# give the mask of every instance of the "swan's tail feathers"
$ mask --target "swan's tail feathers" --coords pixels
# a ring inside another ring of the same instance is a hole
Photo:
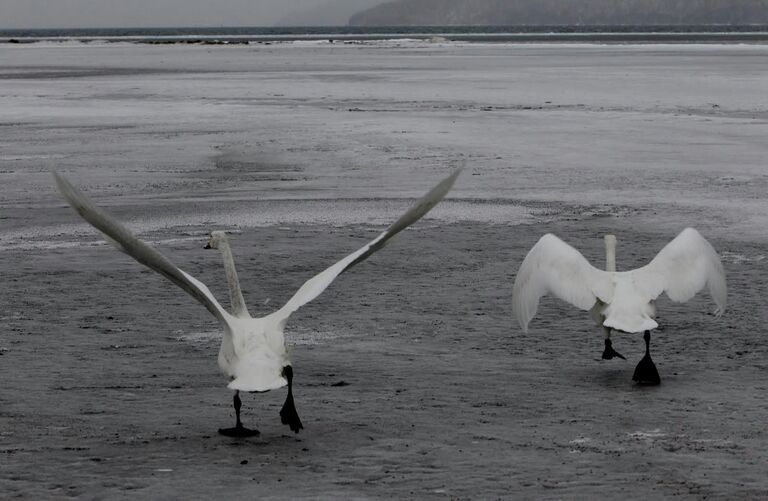
[[[248,392],[263,392],[277,389],[285,386],[289,383],[283,375],[283,364],[279,358],[266,349],[252,351],[241,356],[232,371],[234,378],[228,385],[230,389]]]
[[[264,392],[274,390],[286,386],[287,383],[284,378],[280,377],[258,380],[258,379],[248,375],[243,375],[232,380],[228,385],[229,389],[247,392]]]
[[[659,326],[656,321],[649,317],[637,314],[637,316],[625,311],[624,314],[612,315],[609,313],[602,326],[629,333],[636,333],[655,329]]]

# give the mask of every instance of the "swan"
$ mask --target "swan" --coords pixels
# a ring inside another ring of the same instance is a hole
[[[228,388],[234,391],[233,403],[237,421],[233,428],[218,429],[221,434],[229,436],[254,436],[259,434],[258,430],[246,428],[240,420],[241,401],[239,392],[264,392],[288,386],[286,400],[280,412],[281,422],[297,433],[304,428],[295,408],[292,390],[293,371],[284,340],[284,329],[291,314],[323,292],[339,275],[380,249],[395,235],[418,220],[433,208],[450,190],[462,170],[458,169],[434,187],[410,209],[376,238],[305,282],[293,296],[278,310],[259,319],[250,316],[243,298],[231,250],[224,231],[215,231],[210,234],[206,248],[218,249],[223,257],[232,310],[226,311],[215,298],[206,285],[177,267],[155,249],[139,239],[125,227],[108,215],[60,174],[53,172],[59,192],[80,216],[103,233],[111,244],[137,261],[167,278],[202,304],[219,322],[224,330],[218,357],[219,368],[229,379]]]
[[[655,300],[663,291],[674,302],[686,302],[706,286],[716,305],[715,315],[719,317],[726,309],[727,290],[724,270],[718,254],[707,240],[694,228],[686,228],[670,242],[645,266],[629,271],[617,272],[615,266],[616,237],[612,235],[605,235],[606,271],[595,268],[575,249],[552,234],[546,234],[531,248],[520,266],[513,288],[513,312],[522,330],[527,333],[529,324],[537,310],[540,298],[547,294],[551,294],[583,310],[590,310],[591,316],[602,328],[605,338],[604,359],[625,358],[613,350],[610,338],[612,330],[629,333],[644,332],[646,354],[636,368],[633,378],[637,383],[660,384],[660,378],[650,355],[650,331],[658,327],[655,317]]]

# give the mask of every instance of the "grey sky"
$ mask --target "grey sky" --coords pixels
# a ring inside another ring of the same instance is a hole
[[[0,0],[0,29],[27,28],[110,27],[217,26],[272,26],[288,14],[332,2],[328,0]],[[366,7],[372,2],[361,0],[361,6]]]

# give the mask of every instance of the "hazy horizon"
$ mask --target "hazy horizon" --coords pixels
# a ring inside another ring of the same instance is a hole
[[[134,0],[129,3],[123,0],[0,0],[0,29],[134,28],[189,27],[243,27],[273,26],[293,14],[336,3],[332,0],[219,0],[215,2],[208,0]],[[361,9],[370,6],[370,0],[360,0]],[[356,0],[347,0],[346,4],[354,4]]]

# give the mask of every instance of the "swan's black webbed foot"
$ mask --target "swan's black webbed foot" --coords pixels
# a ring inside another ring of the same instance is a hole
[[[651,358],[649,349],[650,337],[650,332],[645,330],[644,338],[646,345],[646,352],[644,356],[638,364],[634,372],[633,379],[635,381],[639,384],[650,385],[656,385],[660,384],[660,377],[656,367]]]
[[[235,427],[227,428],[221,428],[218,430],[219,434],[230,437],[248,437],[259,436],[260,434],[259,430],[246,428],[241,424],[237,424]]]
[[[285,366],[283,369],[283,376],[288,380],[288,392],[286,400],[280,412],[281,422],[289,426],[291,430],[297,433],[303,428],[303,426],[296,410],[292,393],[292,366]]]
[[[282,424],[288,425],[293,432],[298,433],[303,427],[302,423],[297,413],[294,403],[292,395],[289,394],[280,412],[281,420]]]
[[[605,339],[605,348],[602,354],[602,359],[609,360],[615,357],[622,358],[620,359],[627,360],[624,356],[617,352],[612,348],[612,343],[610,339]]]
[[[660,377],[656,367],[649,354],[646,354],[637,365],[632,379],[639,384],[654,385],[660,384]]]
[[[236,414],[236,426],[231,428],[221,428],[217,431],[222,435],[232,437],[251,437],[260,435],[259,430],[246,428],[242,424],[240,418],[240,411],[242,404],[239,395],[239,391],[236,391],[233,401]]]

